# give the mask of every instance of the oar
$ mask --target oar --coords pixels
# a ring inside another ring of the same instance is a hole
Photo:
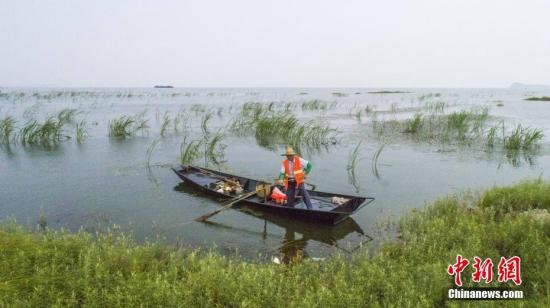
[[[206,221],[209,218],[231,207],[238,202],[242,200],[252,196],[256,194],[256,191],[253,191],[236,198],[232,200],[228,203],[226,204],[222,207],[210,213],[201,216],[195,219],[195,221],[202,222]]]

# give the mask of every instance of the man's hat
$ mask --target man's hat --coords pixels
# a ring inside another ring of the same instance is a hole
[[[280,156],[286,156],[297,155],[294,151],[292,147],[288,146],[286,148],[286,152]]]

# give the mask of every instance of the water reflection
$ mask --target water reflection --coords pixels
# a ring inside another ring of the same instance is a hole
[[[310,257],[307,251],[307,245],[313,242],[329,248],[347,253],[355,251],[365,243],[373,239],[365,233],[353,218],[349,218],[335,226],[325,225],[312,222],[298,220],[288,217],[266,212],[261,212],[246,206],[239,207],[241,213],[264,220],[263,230],[252,230],[229,225],[217,222],[208,221],[204,224],[209,227],[222,229],[253,236],[261,237],[264,240],[268,238],[279,240],[280,244],[273,247],[268,247],[265,251],[268,255],[275,254],[281,263],[288,264],[298,262],[302,259]],[[274,226],[284,229],[284,235],[276,235]],[[345,241],[351,235],[355,236],[357,239]],[[350,248],[342,247],[343,243],[353,246]]]

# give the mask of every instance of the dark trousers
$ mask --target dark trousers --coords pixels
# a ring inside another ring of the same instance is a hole
[[[308,209],[312,209],[312,205],[311,202],[310,197],[305,187],[304,183],[300,184],[297,188],[296,186],[297,186],[295,181],[289,181],[288,184],[288,188],[286,192],[287,198],[287,206],[289,206],[293,207],[295,203],[296,187],[299,191],[301,196]]]

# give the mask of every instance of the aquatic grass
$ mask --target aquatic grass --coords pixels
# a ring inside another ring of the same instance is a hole
[[[154,140],[153,141],[146,151],[146,165],[148,169],[150,169],[151,163],[152,155],[156,147],[160,141],[160,138]]]
[[[488,147],[492,148],[495,144],[497,136],[497,130],[499,129],[500,125],[495,125],[490,128],[487,134],[487,138],[486,136],[487,141],[486,143]]]
[[[322,122],[313,120],[302,123],[291,113],[272,113],[264,112],[264,108],[260,107],[255,107],[252,109],[246,109],[233,120],[230,126],[230,130],[240,136],[253,135],[256,139],[258,145],[271,149],[275,149],[279,146],[290,145],[297,149],[304,147],[311,149],[316,149],[337,143],[336,136],[337,130]]]
[[[129,116],[125,115],[118,118],[113,119],[109,121],[109,137],[124,138],[129,137],[135,135],[138,131],[143,131],[148,128],[148,120],[144,119],[144,112],[134,116]]]
[[[413,134],[415,134],[419,132],[423,124],[423,115],[420,113],[418,113],[414,115],[413,119],[407,121],[405,126],[404,133]]]
[[[504,148],[507,150],[531,150],[538,146],[539,141],[543,138],[544,135],[540,129],[534,129],[527,127],[522,127],[521,125],[517,125],[515,129],[512,130],[510,134],[504,137]]]
[[[416,113],[411,118],[403,120],[398,120],[372,121],[372,126],[377,133],[378,138],[388,134],[402,134],[410,136],[418,140],[424,140],[429,142],[436,141],[444,143],[454,142],[455,141],[463,144],[467,144],[472,142],[476,139],[482,138],[485,131],[485,127],[489,117],[487,108],[477,109],[475,108],[471,110],[456,111],[449,114],[440,114],[435,112],[431,114],[425,115],[421,113]]]
[[[0,120],[0,139],[4,145],[8,145],[14,141],[15,137],[16,124],[16,120],[12,117],[8,116]]]
[[[359,160],[360,148],[362,141],[359,141],[357,145],[350,152],[348,156],[348,161],[346,169],[347,169],[348,178],[348,182],[354,187],[356,192],[358,193],[360,188],[357,182],[356,170],[358,161]]]
[[[54,116],[51,116],[41,123],[35,120],[28,122],[19,130],[18,139],[23,145],[53,145],[63,140],[70,138],[70,136],[63,134],[63,126],[66,124],[63,119],[60,119]]]
[[[317,111],[322,110],[320,111],[325,111],[329,109],[331,109],[335,107],[335,102],[331,103],[322,100],[316,99],[312,100],[310,100],[302,102],[301,107],[302,110]],[[269,109],[270,111],[273,109]]]
[[[204,114],[202,118],[201,119],[201,128],[204,135],[205,135],[209,134],[208,127],[208,123],[212,117],[213,115],[213,114],[209,112],[205,114]]]
[[[347,168],[348,172],[353,172],[354,174],[357,164],[359,155],[360,147],[362,142],[361,141],[357,143],[357,144],[350,153],[349,152],[348,159]]]
[[[543,96],[539,97],[529,97],[524,99],[524,100],[531,101],[550,101],[550,97],[548,96]]]
[[[372,161],[372,171],[376,178],[379,179],[380,179],[380,175],[378,169],[378,162],[381,154],[385,146],[385,144],[382,144],[377,150],[373,156]]]
[[[178,133],[181,129],[181,131],[186,131],[189,118],[189,115],[184,112],[180,111],[173,119],[172,124],[173,122],[173,126],[174,132]]]
[[[473,257],[490,258],[496,263],[502,257],[520,256],[522,285],[518,287],[511,282],[498,283],[496,267],[492,283],[487,285],[471,282],[472,264],[462,274],[464,288],[483,287],[522,290],[526,296],[523,300],[491,300],[490,304],[506,307],[544,307],[550,305],[548,294],[550,257],[546,252],[550,250],[550,225],[548,210],[550,206],[550,183],[543,181],[529,181],[506,187],[498,187],[488,190],[479,199],[465,195],[444,197],[419,210],[412,210],[397,222],[397,238],[380,243],[378,249],[370,253],[365,249],[346,258],[337,254],[321,263],[302,256],[301,262],[285,265],[243,259],[237,256],[223,256],[211,251],[164,245],[156,241],[137,244],[115,226],[97,235],[83,231],[73,234],[46,228],[42,233],[19,225],[12,220],[0,226],[0,259],[6,271],[0,271],[0,305],[8,307],[78,306],[99,307],[123,306],[188,307],[318,307],[417,307],[478,306],[480,301],[454,301],[447,298],[448,290],[454,287],[453,278],[447,274],[447,267],[454,262],[458,253],[473,263]],[[514,204],[505,210],[501,205]],[[311,287],[303,288],[304,281]]]
[[[166,111],[163,116],[163,120],[160,131],[160,136],[163,137],[165,136],[166,132],[167,129],[171,122],[171,120],[168,111]],[[177,127],[176,125],[175,127]]]
[[[76,139],[77,143],[82,143],[83,140],[88,137],[87,126],[87,124],[85,120],[81,120],[80,122],[76,123],[75,128],[76,131],[75,134]]]
[[[61,125],[73,123],[75,118],[79,113],[80,112],[76,109],[67,108],[62,110],[56,116],[58,121]]]
[[[201,153],[200,149],[202,144],[202,140],[197,140],[187,141],[187,135],[180,145],[180,149],[179,162],[184,165],[192,164],[200,157]]]
[[[215,165],[219,165],[224,163],[226,145],[222,143],[224,136],[220,129],[216,134],[202,141],[205,146],[205,151],[204,155],[205,159],[205,165],[208,166],[208,161]]]
[[[435,113],[439,113],[443,114],[445,110],[446,104],[444,101],[438,101],[434,102],[427,102],[424,107],[429,111]]]

